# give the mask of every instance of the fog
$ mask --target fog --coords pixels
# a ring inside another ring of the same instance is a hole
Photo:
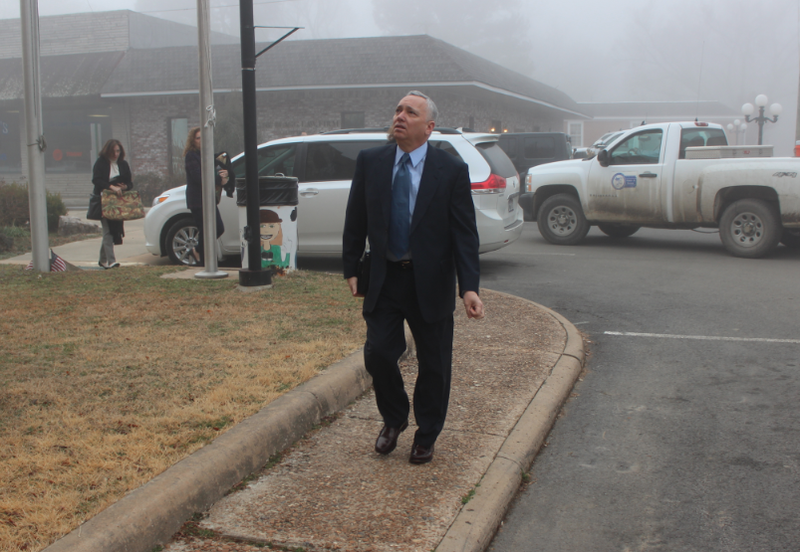
[[[429,34],[561,90],[577,101],[718,100],[738,112],[742,104],[762,93],[785,108],[777,123],[764,126],[764,142],[776,144],[776,154],[789,155],[794,144],[800,61],[800,0],[764,0],[758,3],[742,0],[575,0],[565,3],[502,0],[493,7],[483,0],[253,0],[256,25],[305,27],[291,38],[308,39],[392,35]],[[195,0],[39,0],[40,15],[128,9],[170,20],[196,25]],[[238,2],[234,0],[212,0],[212,30],[238,36]],[[0,18],[19,17],[19,2],[9,0],[0,5]],[[261,29],[256,33],[259,42],[279,37],[280,31]],[[748,143],[756,141],[756,124],[748,132]]]

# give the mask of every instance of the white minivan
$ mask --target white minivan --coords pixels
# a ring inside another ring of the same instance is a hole
[[[297,176],[299,185],[298,224],[298,256],[335,257],[341,255],[344,218],[357,156],[360,151],[387,143],[385,130],[370,130],[358,129],[280,139],[261,144],[258,149],[258,176]],[[523,216],[518,202],[520,191],[520,178],[510,159],[499,146],[496,134],[468,133],[450,129],[435,129],[429,140],[429,146],[441,148],[468,163],[480,243],[480,253],[499,249],[515,241],[522,234]],[[154,255],[167,256],[175,263],[190,265],[196,264],[191,251],[197,244],[197,230],[185,201],[185,185],[167,191],[156,198],[145,219],[146,248]],[[230,198],[223,194],[218,207],[226,230],[218,241],[222,256],[241,256],[241,244],[238,209],[235,196]],[[233,159],[235,177],[244,178],[244,160],[242,154]]]

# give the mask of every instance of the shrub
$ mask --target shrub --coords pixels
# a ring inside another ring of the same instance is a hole
[[[151,206],[154,198],[169,189],[185,184],[185,180],[183,176],[177,175],[165,177],[157,173],[149,172],[139,174],[134,177],[134,190],[138,190],[142,201],[145,207]]]
[[[28,186],[14,182],[8,183],[0,179],[0,227],[27,226],[30,221]],[[56,232],[58,228],[59,217],[67,214],[67,209],[60,195],[61,194],[46,192],[46,203],[48,232]]]
[[[4,181],[0,181],[0,227],[25,226],[29,221],[28,195],[27,186],[19,184],[15,182],[7,183]]]
[[[48,225],[48,232],[57,232],[60,216],[66,215],[68,211],[59,193],[54,193],[46,192],[47,219]]]
[[[16,226],[10,226],[8,227],[0,227],[0,253],[14,252],[17,251],[24,250],[26,244],[30,244],[30,232],[26,229]]]

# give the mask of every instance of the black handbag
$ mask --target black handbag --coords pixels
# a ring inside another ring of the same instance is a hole
[[[88,211],[86,216],[87,220],[102,220],[102,205],[101,196],[93,193],[90,196]]]
[[[357,294],[366,296],[369,289],[369,279],[371,260],[370,252],[368,250],[359,261],[357,268]]]

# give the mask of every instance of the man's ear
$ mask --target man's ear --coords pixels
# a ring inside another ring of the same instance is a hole
[[[430,136],[430,135],[433,131],[435,127],[435,121],[428,121],[426,128],[426,135]]]

